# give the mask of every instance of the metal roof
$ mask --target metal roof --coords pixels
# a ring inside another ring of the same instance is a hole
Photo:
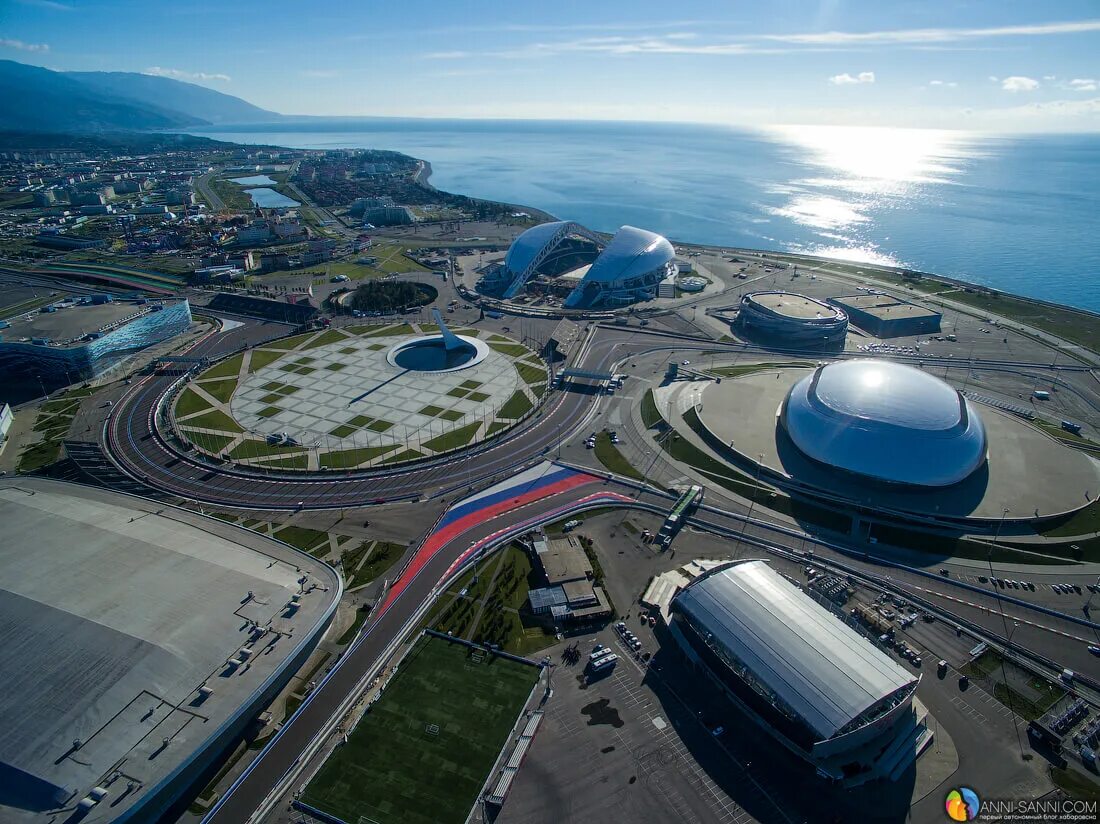
[[[765,561],[740,561],[696,580],[677,595],[672,606],[688,617],[699,631],[707,634],[749,669],[754,676],[823,740],[831,737],[880,701],[900,689],[916,683],[916,679],[842,621],[773,570]]]
[[[584,282],[598,282],[611,283],[647,274],[675,259],[675,251],[671,243],[661,235],[631,226],[622,226],[593,264],[584,278]]]
[[[524,272],[546,244],[552,241],[562,228],[569,224],[569,221],[557,221],[537,225],[521,233],[512,243],[505,257],[505,266],[512,272],[518,274]]]
[[[973,406],[960,393],[941,380],[917,368],[884,360],[859,359],[825,365],[793,386],[785,402],[783,420],[788,434],[800,450],[815,460],[879,480],[923,486],[945,486],[962,481],[982,465],[987,454],[984,426]]]

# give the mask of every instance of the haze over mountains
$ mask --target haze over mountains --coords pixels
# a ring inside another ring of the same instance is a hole
[[[206,125],[280,120],[282,115],[259,108],[239,98],[196,85],[164,77],[122,72],[59,72],[0,59],[0,130],[17,131],[92,133],[96,132],[182,128]]]

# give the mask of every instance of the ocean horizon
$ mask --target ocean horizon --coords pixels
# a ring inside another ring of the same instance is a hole
[[[797,252],[847,260],[911,268],[1100,313],[1100,134],[996,135],[957,131],[848,127],[793,126],[753,129],[691,124],[602,121],[527,121],[379,118],[340,118],[215,127],[191,133],[239,143],[318,149],[355,148],[392,149],[430,162],[432,185],[449,192],[528,206],[610,233],[626,223],[659,232],[676,241]]]

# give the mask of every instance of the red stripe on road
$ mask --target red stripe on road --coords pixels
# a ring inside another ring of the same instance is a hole
[[[421,546],[400,577],[390,589],[381,611],[385,611],[437,552],[461,534],[498,515],[539,499],[550,497],[598,480],[595,476],[579,473],[554,483],[472,512],[430,535]]]

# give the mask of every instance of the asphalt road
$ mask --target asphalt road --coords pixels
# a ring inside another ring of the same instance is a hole
[[[467,487],[482,487],[515,471],[515,467],[546,457],[579,429],[594,410],[594,394],[575,391],[552,393],[539,415],[507,437],[455,457],[400,470],[351,474],[271,477],[213,467],[172,451],[151,429],[151,413],[156,403],[176,378],[153,375],[135,387],[116,406],[108,424],[108,447],[115,461],[130,474],[165,492],[215,504],[263,509],[351,507],[380,501],[465,492]],[[279,738],[258,757],[241,783],[224,798],[208,820],[214,822],[245,822],[330,721],[423,604],[431,597],[434,586],[472,542],[502,528],[501,520],[472,529],[440,549],[379,616],[373,616],[362,638],[306,706],[288,722]],[[608,370],[629,357],[645,370],[660,369],[664,360],[701,350],[736,349],[711,342],[639,334],[637,329],[601,328],[577,365],[592,370]],[[952,581],[939,581],[895,568],[888,572],[893,587],[913,595],[924,595],[995,635],[1002,629],[1000,614],[989,609],[992,597],[971,595]],[[1085,663],[1084,644],[1072,638],[1096,633],[1060,618],[1036,614],[1026,606],[1010,605],[1005,612],[1026,622],[1015,638],[1069,664]],[[203,339],[190,354],[216,357],[289,332],[282,324],[247,322],[240,327]],[[761,523],[748,526],[745,535],[792,548],[801,546],[803,539]],[[699,524],[737,533],[744,523],[738,514],[706,512],[697,517]],[[524,513],[525,518],[558,508],[593,490],[584,486],[575,493],[539,502]],[[845,559],[846,563],[870,575],[883,576],[883,567],[877,559]],[[645,491],[637,496],[640,503],[667,508],[669,500]]]
[[[160,491],[215,505],[268,509],[333,509],[434,496],[492,482],[547,454],[580,425],[590,413],[597,386],[552,392],[538,414],[506,435],[456,455],[404,468],[348,473],[287,474],[280,475],[212,465],[170,446],[152,426],[152,412],[178,377],[153,374],[134,387],[116,406],[107,424],[106,451],[127,474]],[[627,331],[599,329],[577,367],[606,372],[625,357],[653,350],[695,351],[711,344],[676,341],[672,338],[642,336],[642,341]],[[290,331],[283,324],[249,322],[226,333],[206,338],[188,353],[195,356],[218,357]]]
[[[345,656],[331,676],[320,684],[309,701],[284,726],[280,737],[261,753],[238,785],[204,821],[208,824],[241,824],[248,819],[331,719],[395,639],[399,637],[410,619],[432,594],[434,588],[457,558],[474,542],[499,531],[502,527],[499,521],[484,522],[456,537],[436,553],[405,585],[381,613],[373,617],[357,643]],[[585,486],[562,496],[543,499],[525,508],[523,514],[525,518],[536,517],[565,505],[572,499],[593,492],[592,486]]]

